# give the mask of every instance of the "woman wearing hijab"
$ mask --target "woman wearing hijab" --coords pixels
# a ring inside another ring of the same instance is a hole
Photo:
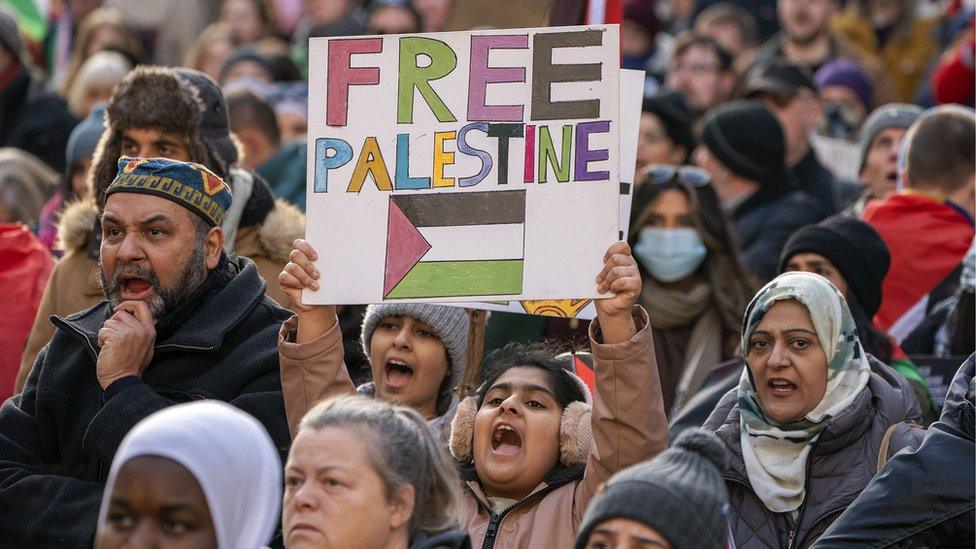
[[[187,547],[225,549],[256,549],[269,543],[276,528],[282,491],[280,458],[270,437],[258,421],[231,405],[214,401],[199,401],[169,407],[146,418],[130,431],[121,444],[112,463],[100,511],[95,549],[123,547]]]
[[[647,168],[643,184],[636,192],[631,218],[629,241],[641,272],[643,283],[639,301],[649,312],[665,407],[673,415],[700,388],[713,367],[736,356],[743,312],[756,287],[740,263],[738,251],[706,172],[691,166],[652,165]]]
[[[853,317],[841,293],[826,278],[807,272],[786,272],[761,289],[747,308],[741,342],[746,363],[737,389],[726,394],[704,426],[717,434],[729,450],[730,462],[724,473],[732,507],[729,523],[737,547],[805,547],[813,543],[867,485],[878,468],[878,455],[884,446],[890,456],[905,447],[917,447],[921,437],[905,421],[920,422],[920,408],[906,380],[889,368],[872,368],[873,357],[866,354],[859,340]]]

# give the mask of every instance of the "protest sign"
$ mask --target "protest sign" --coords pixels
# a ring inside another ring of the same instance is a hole
[[[318,39],[310,40],[308,200],[307,239],[318,252],[322,284],[320,291],[305,291],[304,302],[312,304],[405,301],[442,301],[547,299],[565,296],[596,297],[595,275],[600,272],[604,250],[618,238],[619,163],[619,39],[616,25]]]
[[[621,70],[620,83],[620,160],[619,239],[626,241],[628,236],[631,207],[635,182],[636,155],[645,75],[644,71],[630,70]],[[536,315],[590,320],[596,317],[596,311],[591,299],[562,299],[558,300],[528,300],[516,302],[478,302],[462,304],[466,307],[478,309]],[[573,223],[573,219],[566,219],[565,223]]]

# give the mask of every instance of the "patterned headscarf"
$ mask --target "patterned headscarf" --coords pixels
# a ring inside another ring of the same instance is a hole
[[[742,341],[743,355],[748,356],[749,340],[767,311],[778,301],[795,300],[808,309],[816,333],[827,360],[827,381],[825,393],[819,404],[802,418],[788,423],[780,423],[768,416],[758,395],[748,365],[744,368],[738,390],[738,402],[740,410],[740,438],[746,470],[754,491],[768,509],[775,512],[789,512],[798,509],[803,502],[809,453],[829,419],[848,407],[865,387],[870,376],[870,366],[858,338],[854,320],[842,295],[827,279],[815,274],[803,272],[787,272],[772,280],[758,292],[746,310]]]

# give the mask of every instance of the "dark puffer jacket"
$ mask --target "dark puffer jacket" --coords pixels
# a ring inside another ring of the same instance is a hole
[[[155,342],[154,354],[139,382],[125,388],[107,400],[95,374],[98,348],[97,333],[111,312],[107,301],[65,318],[55,317],[56,331],[49,345],[40,353],[23,393],[6,401],[0,408],[0,543],[4,547],[91,547],[105,480],[119,444],[132,427],[150,414],[171,405],[196,399],[215,399],[228,402],[256,417],[267,429],[283,458],[287,456],[290,438],[285,417],[277,353],[277,335],[281,324],[290,314],[264,295],[265,287],[253,262],[240,258],[241,269],[222,289],[202,304],[173,334]]]
[[[888,368],[873,367],[867,387],[856,397],[852,405],[828,421],[813,449],[807,467],[806,496],[795,522],[789,513],[775,513],[769,510],[755,494],[746,473],[740,441],[740,418],[736,390],[727,392],[703,427],[714,431],[729,449],[729,468],[723,472],[728,488],[732,510],[729,520],[736,546],[742,549],[777,547],[782,548],[809,547],[868,484],[875,473],[881,441],[890,425],[908,420],[918,423],[921,419],[920,409],[913,392],[905,379]],[[916,448],[921,442],[921,431],[903,424],[894,430],[890,442],[890,455],[906,447]]]
[[[973,394],[976,366],[972,354],[958,370],[951,383],[940,420],[930,427],[920,447],[914,451],[907,451],[891,458],[884,468],[853,503],[831,526],[817,542],[816,548],[845,547],[973,547],[976,542],[976,473],[973,468],[976,461],[976,411]]]

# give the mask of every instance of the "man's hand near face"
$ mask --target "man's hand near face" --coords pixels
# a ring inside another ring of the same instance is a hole
[[[96,366],[96,375],[103,390],[115,381],[128,376],[140,376],[152,359],[156,334],[155,322],[146,303],[141,301],[125,301],[116,306],[114,315],[106,321],[98,333],[98,341],[100,348]]]

